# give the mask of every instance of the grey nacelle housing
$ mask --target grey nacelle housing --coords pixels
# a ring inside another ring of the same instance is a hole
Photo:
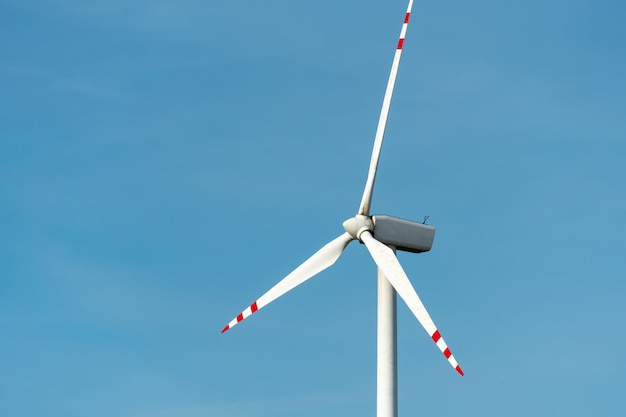
[[[434,239],[435,228],[432,226],[384,215],[373,215],[371,217],[374,227],[373,234],[376,239],[388,245],[395,246],[397,250],[406,251],[416,253],[425,252],[431,250]]]

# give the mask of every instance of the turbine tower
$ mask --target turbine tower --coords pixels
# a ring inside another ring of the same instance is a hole
[[[223,333],[292,289],[334,264],[351,241],[357,240],[364,244],[378,267],[377,379],[377,417],[397,417],[396,292],[400,296],[454,369],[462,376],[463,372],[427,311],[395,255],[396,250],[418,253],[429,251],[432,246],[435,230],[432,226],[384,215],[369,215],[374,184],[391,101],[413,2],[409,1],[396,49],[379,119],[365,187],[357,214],[343,223],[345,232],[324,246],[238,315],[222,329]]]

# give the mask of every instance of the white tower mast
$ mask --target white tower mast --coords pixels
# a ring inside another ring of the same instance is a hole
[[[396,304],[396,292],[382,271],[378,268],[377,346],[377,417],[397,417],[397,337]]]

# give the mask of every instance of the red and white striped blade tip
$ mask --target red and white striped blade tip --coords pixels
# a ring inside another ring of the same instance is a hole
[[[225,332],[254,313],[259,310],[258,309],[257,303],[256,301],[252,304],[236,317],[222,329],[221,333]]]
[[[454,369],[462,376],[464,376],[464,373],[458,364],[455,358],[452,354],[445,341],[438,330],[436,329],[434,333],[431,336],[432,339]]]

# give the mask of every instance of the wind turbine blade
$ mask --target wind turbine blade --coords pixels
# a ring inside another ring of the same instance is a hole
[[[346,247],[354,239],[347,233],[345,233],[324,246],[293,271],[289,274],[232,320],[231,322],[222,329],[222,334],[249,316],[292,289],[334,264]]]
[[[366,231],[361,234],[360,238],[366,246],[378,267],[379,267],[400,296],[404,301],[426,331],[433,340],[452,366],[460,375],[464,375],[462,371],[434,323],[416,292],[394,253],[389,247],[378,241],[372,236],[370,232]]]
[[[385,130],[394,87],[396,79],[406,33],[413,3],[413,0],[409,0],[409,2],[402,27],[393,62],[384,98],[377,128],[375,138],[367,179],[358,214],[369,216],[371,202],[374,184]]]

